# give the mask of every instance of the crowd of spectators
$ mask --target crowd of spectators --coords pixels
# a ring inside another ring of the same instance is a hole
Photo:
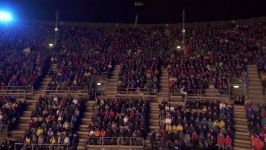
[[[160,59],[153,57],[151,58],[145,55],[141,54],[140,55],[136,54],[136,56],[131,56],[125,57],[125,60],[121,62],[121,71],[119,77],[118,86],[118,90],[120,91],[127,90],[134,91],[138,88],[142,91],[158,92],[159,88],[160,65]]]
[[[29,144],[29,143],[34,144],[65,144],[70,146],[76,148],[78,143],[78,136],[76,132],[78,123],[79,123],[82,105],[83,100],[71,97],[51,97],[43,96],[45,97],[40,97],[35,109],[32,113],[31,121],[28,127],[25,131],[23,138],[24,138],[24,143]]]
[[[57,68],[48,74],[51,78],[50,87],[63,88],[69,86],[88,86],[91,75],[106,75],[110,76],[115,64],[121,64],[121,70],[118,83],[118,90],[128,89],[148,89],[158,93],[159,87],[159,80],[161,64],[165,66],[169,73],[169,88],[173,91],[183,91],[180,93],[192,93],[196,91],[204,92],[211,87],[218,89],[222,93],[229,90],[229,78],[240,78],[246,74],[246,65],[251,61],[259,57],[258,66],[259,73],[265,72],[265,57],[260,57],[262,49],[260,41],[265,40],[265,24],[241,25],[231,25],[217,26],[207,25],[196,27],[189,26],[186,33],[185,55],[180,55],[180,52],[171,52],[181,40],[181,27],[148,27],[144,26],[132,27],[94,27],[59,26],[57,44],[53,53],[57,61]],[[192,148],[198,146],[202,149],[210,149],[216,147],[231,149],[233,136],[232,117],[232,108],[227,104],[215,102],[188,102],[185,107],[175,106],[165,103],[160,104],[160,119],[166,119],[160,130],[162,141],[167,147],[183,147]],[[45,25],[33,25],[15,30],[0,30],[0,86],[34,86],[38,84],[47,63],[46,54],[39,52],[53,28]],[[76,146],[76,140],[75,128],[80,116],[80,101],[72,98],[41,97],[32,116],[32,121],[25,133],[25,143],[63,143]],[[126,101],[119,99],[110,99],[106,100],[98,100],[90,128],[90,137],[145,137],[147,130],[147,122],[148,102],[137,100]],[[5,111],[8,104],[10,110],[19,103],[15,101],[7,104],[3,103],[4,111],[1,110],[0,118],[2,122],[13,122],[17,115],[11,111]],[[253,131],[259,130],[257,123],[249,125]],[[7,112],[13,117],[8,121],[3,114]],[[27,53],[20,52],[28,47],[33,52]],[[251,114],[251,120],[259,121],[260,117],[254,119]],[[265,92],[266,82],[263,82]],[[98,143],[92,139],[91,143]],[[262,136],[257,133],[257,137]]]
[[[22,113],[25,108],[25,99],[23,98],[17,98],[6,96],[1,96],[0,99],[0,126],[3,125],[7,125],[8,127],[8,129],[13,129],[15,128],[18,121],[19,121],[19,117],[20,117]]]
[[[65,26],[60,27],[57,45],[58,52],[55,55],[57,62],[57,68],[49,73],[52,79],[49,85],[50,89],[56,88],[63,89],[69,86],[88,86],[92,75],[105,75],[109,77],[111,75],[115,62],[118,58],[114,52],[108,49],[109,42],[108,38],[110,38],[108,28],[98,27],[83,27]]]
[[[53,26],[47,24],[39,23],[35,23],[26,22],[22,23],[18,26],[0,26],[0,50],[3,51],[21,51],[27,48],[29,48],[34,51],[36,50],[40,50],[48,46],[48,41],[49,39],[53,32]]]
[[[169,73],[169,87],[172,91],[180,89],[189,93],[197,93],[197,91],[204,93],[210,86],[214,86],[214,88],[219,89],[220,93],[224,93],[228,92],[229,88],[229,77],[233,77],[236,72],[239,76],[245,65],[236,59],[234,59],[230,56],[226,56],[222,54],[218,55],[214,55],[210,53],[209,54],[203,55],[178,56],[172,55],[169,59],[169,63],[168,61],[167,66]]]
[[[242,78],[242,76],[246,74],[246,67],[247,63],[252,62],[263,53],[262,49],[259,42],[265,39],[265,27],[260,24],[255,24],[251,25],[217,26],[208,25],[199,27],[188,27],[187,44],[184,52],[191,55],[189,56],[181,56],[169,55],[167,63],[170,77],[169,80],[169,86],[172,91],[184,91],[190,93],[194,91],[199,90],[204,92],[208,89],[210,85],[221,91],[228,91],[228,81],[233,78]]]
[[[118,144],[116,139],[116,137],[127,138],[132,138],[135,140],[138,138],[143,138],[146,136],[148,127],[148,116],[149,102],[145,100],[133,99],[127,99],[113,98],[111,99],[98,99],[94,108],[94,111],[89,129],[89,144],[101,144],[99,137],[111,137],[107,140],[106,138],[104,144]],[[137,140],[136,143],[141,144],[141,140]],[[129,143],[129,139],[125,139],[124,143],[125,142]]]
[[[190,55],[182,56],[171,52],[181,40],[181,27],[169,27],[155,26],[151,27],[141,26],[136,27],[114,26],[102,26],[96,27],[92,25],[84,26],[67,26],[69,25],[60,26],[57,47],[60,54],[57,55],[59,61],[57,69],[51,73],[52,79],[50,86],[60,86],[87,85],[88,76],[93,75],[110,75],[115,64],[121,64],[121,71],[118,86],[119,90],[127,89],[146,88],[155,91],[159,90],[158,76],[160,73],[160,65],[165,64],[169,71],[169,87],[174,91],[181,91],[191,93],[197,90],[204,93],[210,86],[218,90],[223,94],[228,94],[229,89],[228,85],[230,78],[241,78],[246,72],[246,65],[249,61],[253,61],[261,52],[260,42],[265,38],[265,29],[263,24],[231,24],[222,26],[209,24],[201,26],[188,26],[186,38],[185,53]]]
[[[1,86],[32,86],[36,87],[39,85],[40,81],[45,69],[47,60],[45,56],[38,52],[27,53],[12,51],[2,51],[4,52],[0,52],[0,80]]]
[[[211,101],[207,101],[201,100],[199,101],[190,101],[186,102],[185,106],[173,105],[165,101],[164,101],[159,105],[160,111],[160,135],[161,147],[166,148],[189,149],[200,149],[204,150],[209,149],[211,150],[216,149],[232,149],[232,140],[234,136],[233,115],[233,109],[231,105],[223,102]]]
[[[12,26],[1,26],[0,37],[0,82],[1,86],[32,86],[37,87],[40,80],[42,74],[45,69],[47,57],[47,52],[45,54],[40,51],[46,49],[47,45],[45,45],[50,34],[51,29],[52,29],[50,25],[46,25],[39,23],[24,23],[19,26],[14,27]]]
[[[251,144],[253,149],[257,150],[260,150],[265,149],[266,133],[266,109],[265,105],[252,103],[253,102],[249,102],[245,104],[246,108],[246,113],[249,127]]]
[[[57,67],[55,71],[50,72],[51,80],[49,84],[50,89],[51,88],[64,89],[65,87],[72,86],[88,86],[90,83],[90,79],[92,75],[105,75],[110,76],[114,64],[112,58],[108,58],[106,54],[101,54],[98,52],[87,52],[89,53],[84,52],[80,53],[74,52],[68,52],[68,53],[60,55],[58,55],[57,62]]]

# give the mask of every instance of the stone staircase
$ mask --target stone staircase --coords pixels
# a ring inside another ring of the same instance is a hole
[[[80,150],[84,150],[86,149],[86,145],[88,140],[89,130],[88,128],[91,122],[91,120],[93,112],[93,108],[95,104],[95,101],[88,101],[85,103],[86,109],[85,107],[85,111],[81,120],[81,121],[78,132],[77,132],[79,135],[80,140],[79,141],[78,148],[76,149]]]
[[[42,82],[42,83],[39,89],[36,93],[44,95],[46,94],[46,90],[48,89],[48,86],[51,80],[50,76],[47,74],[46,74],[43,79]],[[54,71],[56,69],[57,65],[57,64],[52,63],[50,67],[48,72]]]
[[[46,76],[41,84],[41,85],[38,91],[35,92],[31,98],[25,100],[27,105],[26,110],[25,110],[20,118],[20,121],[18,125],[18,128],[10,132],[11,136],[10,138],[13,139],[17,139],[22,137],[25,131],[25,129],[27,129],[29,124],[31,120],[31,115],[33,110],[34,112],[36,105],[40,96],[46,94],[42,91],[45,91],[47,87],[49,82],[46,82],[49,80],[47,76]]]
[[[248,100],[253,101],[260,101],[265,100],[265,96],[263,94],[263,89],[261,81],[258,75],[257,68],[257,66],[255,65],[248,65],[248,78],[249,82],[248,89]]]
[[[120,65],[115,65],[115,67],[113,71],[112,75],[107,84],[107,87],[105,91],[105,95],[116,96],[117,92],[117,84],[119,77],[120,69]]]
[[[234,105],[234,121],[235,133],[233,149],[236,150],[249,150],[251,149],[250,134],[248,128],[248,123],[246,118],[246,114],[245,107],[241,105]]]
[[[159,99],[163,100],[164,99],[168,99],[169,97],[169,87],[168,80],[169,82],[168,77],[168,72],[166,68],[162,67],[161,66],[161,71],[160,84],[160,88],[159,97],[160,95]]]
[[[159,139],[159,104],[156,99],[155,101],[154,99],[154,101],[150,103],[150,113],[149,117],[150,121],[148,122],[150,122],[149,127],[149,131],[154,130],[156,133],[156,137],[158,141]],[[151,132],[149,132],[145,139],[144,143],[145,147],[145,149],[149,150],[150,148],[151,150],[151,145],[150,140]],[[157,144],[158,146],[158,143]]]

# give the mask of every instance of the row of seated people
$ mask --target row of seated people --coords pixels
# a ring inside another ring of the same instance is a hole
[[[19,117],[20,117],[22,113],[25,108],[26,104],[25,103],[25,99],[23,98],[17,98],[6,96],[1,96],[0,99],[0,127],[1,125],[5,125],[9,128],[7,129],[13,129],[15,128],[18,121],[19,121]]]
[[[248,125],[250,133],[250,138],[252,146],[253,149],[257,150],[261,150],[266,148],[265,146],[266,138],[266,109],[265,105],[261,104],[256,104],[251,102],[247,102],[245,106],[246,108],[246,116],[248,121]]]
[[[148,118],[149,100],[131,99],[109,98],[111,99],[98,99],[94,108],[94,112],[91,120],[91,124],[89,126],[89,144],[94,145],[99,145],[103,144],[110,145],[115,145],[119,144],[117,138],[120,138],[124,140],[120,144],[130,144],[130,138],[132,138],[132,144],[140,145],[143,141],[140,139],[145,137],[147,133],[148,125]],[[100,139],[105,137],[109,137],[106,139],[104,139],[102,144]]]
[[[133,54],[133,56],[129,56],[124,58],[126,60],[122,60],[121,65],[121,69],[119,77],[118,86],[118,91],[122,91],[125,90],[134,91],[138,88],[142,91],[153,92],[157,93],[159,89],[159,85],[160,65],[160,61],[157,57],[152,57],[152,58],[147,55],[143,54]]]
[[[27,144],[66,144],[71,147],[76,148],[78,143],[78,136],[76,133],[77,128],[77,124],[79,123],[81,112],[83,99],[74,98],[69,96],[67,97],[55,97],[41,96],[37,104],[36,105],[36,109],[32,112],[31,121],[23,136],[24,143]]]
[[[32,86],[37,87],[41,79],[41,77],[45,68],[47,58],[40,52],[37,52],[25,53],[17,51],[1,51],[0,54],[0,82],[1,86]]]
[[[65,54],[59,55],[57,57],[57,68],[53,71],[49,73],[51,78],[51,80],[49,84],[49,89],[63,89],[70,86],[86,86],[90,84],[90,79],[92,75],[110,75],[113,68],[114,63],[112,58],[108,58],[107,55],[103,54],[99,54],[98,52],[78,53],[76,51],[72,52],[68,52],[63,53]]]
[[[187,149],[211,149],[209,150],[218,149],[232,149],[232,140],[234,136],[233,113],[233,109],[231,105],[227,103],[222,102],[212,101],[197,100],[195,101],[190,101],[186,102],[185,106],[171,104],[163,100],[159,106],[160,112],[160,144],[162,148],[170,148]]]

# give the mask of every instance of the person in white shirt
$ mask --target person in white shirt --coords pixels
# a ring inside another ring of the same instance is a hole
[[[127,117],[129,116],[125,116],[123,120],[124,120],[124,123],[127,123],[129,118]]]
[[[70,140],[69,136],[65,136],[64,140],[64,144],[70,145],[68,144],[70,144]]]

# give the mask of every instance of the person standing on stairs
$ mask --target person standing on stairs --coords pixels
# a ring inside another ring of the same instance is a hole
[[[154,150],[156,146],[156,134],[154,130],[152,130],[151,134],[150,141],[152,148],[152,150]]]

